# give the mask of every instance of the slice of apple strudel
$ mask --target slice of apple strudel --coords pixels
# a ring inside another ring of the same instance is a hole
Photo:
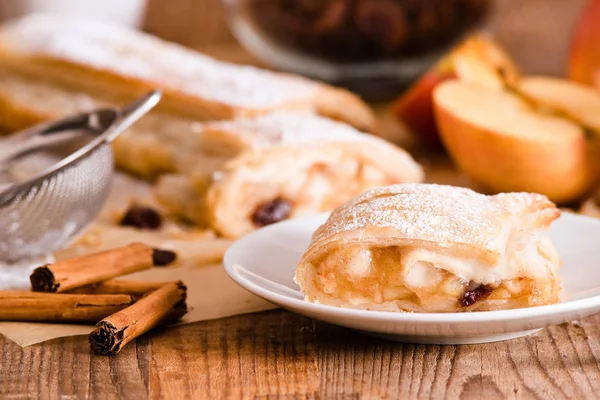
[[[260,227],[291,217],[333,209],[366,190],[396,183],[419,182],[423,179],[422,169],[406,151],[374,136],[361,133],[349,125],[311,114],[278,112],[264,116],[206,123],[199,126],[195,141],[198,149],[184,149],[176,156],[177,170],[185,173],[161,176],[155,189],[155,197],[171,214],[193,222],[198,225],[211,227],[224,237],[238,237]]]
[[[344,307],[384,311],[435,312],[487,311],[544,305],[558,302],[560,293],[559,258],[549,238],[543,232],[561,213],[545,196],[526,193],[510,193],[487,196],[468,189],[441,185],[407,184],[375,189],[357,197],[335,210],[326,223],[314,233],[311,244],[299,263],[295,278],[308,301]]]

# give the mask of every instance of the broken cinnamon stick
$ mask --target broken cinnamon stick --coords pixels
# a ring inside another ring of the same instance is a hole
[[[111,280],[79,287],[68,291],[67,293],[86,294],[127,294],[138,298],[156,290],[171,282],[155,282],[139,281],[117,280]]]
[[[139,336],[158,326],[174,322],[187,313],[186,296],[186,288],[181,281],[165,285],[144,297],[133,305],[118,312],[104,319],[97,324],[95,330],[89,335],[89,341],[92,351],[101,355],[115,355],[127,344]]]
[[[155,249],[149,246],[139,243],[134,243],[127,246],[98,253],[86,255],[39,267],[34,270],[30,277],[32,291],[58,293],[65,292],[74,288],[107,280],[119,276],[151,268],[153,266],[163,266],[175,260],[176,254],[166,250]],[[170,253],[170,257],[165,257],[165,253]]]
[[[57,294],[11,291],[0,291],[0,321],[49,322],[64,322],[95,323],[133,304],[134,300],[132,296],[126,295],[92,295],[70,294]]]

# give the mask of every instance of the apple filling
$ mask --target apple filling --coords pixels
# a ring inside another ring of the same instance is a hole
[[[333,209],[354,196],[374,187],[384,186],[391,183],[393,179],[381,171],[369,160],[358,156],[354,152],[333,150],[325,151],[315,149],[309,157],[298,157],[293,153],[282,152],[271,160],[259,160],[256,164],[244,165],[237,169],[228,171],[213,181],[208,188],[209,192],[208,198],[212,200],[212,225],[217,227],[222,235],[236,237],[247,233],[257,228],[269,225],[289,218]],[[220,229],[225,226],[228,230]]]
[[[389,183],[385,176],[371,165],[356,158],[341,154],[329,156],[334,160],[325,160],[326,156],[310,165],[299,162],[286,168],[279,169],[276,165],[264,166],[271,169],[270,174],[271,180],[268,185],[257,181],[241,182],[240,189],[247,195],[239,200],[239,209],[247,208],[250,218],[255,226],[259,227],[282,220],[295,215],[299,215],[332,209],[342,203],[347,199],[372,187],[384,185]],[[276,213],[281,218],[272,218]]]
[[[375,308],[393,311],[424,312],[444,312],[477,311],[517,308],[554,303],[559,299],[560,285],[557,277],[558,259],[551,246],[542,238],[536,236],[523,240],[514,240],[509,243],[506,257],[501,257],[494,266],[475,259],[464,259],[428,250],[396,246],[371,248],[357,247],[341,248],[325,256],[315,267],[314,283],[316,288],[327,297],[339,300],[358,308]]]

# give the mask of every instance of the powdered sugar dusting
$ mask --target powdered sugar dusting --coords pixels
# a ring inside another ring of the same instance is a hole
[[[361,133],[349,125],[312,114],[307,113],[275,112],[267,115],[250,118],[238,118],[234,120],[206,123],[205,128],[222,131],[235,136],[252,149],[258,149],[282,145],[291,145],[322,141],[381,140],[370,135]]]
[[[315,232],[311,246],[316,246],[322,241],[340,233],[373,228],[390,228],[394,230],[394,235],[403,238],[433,242],[443,245],[462,244],[480,248],[485,252],[498,254],[502,252],[511,230],[526,217],[541,213],[548,213],[544,218],[555,219],[558,215],[556,208],[547,198],[541,195],[525,193],[512,193],[490,196],[477,193],[469,189],[443,185],[421,184],[402,184],[372,190],[350,201],[333,212],[328,221]]]
[[[317,84],[305,79],[289,77],[248,66],[240,66],[218,61],[178,45],[174,44],[112,24],[84,18],[80,16],[33,15],[9,25],[1,33],[3,41],[13,47],[13,51],[49,56],[92,67],[101,70],[107,70],[136,79],[142,79],[160,88],[180,91],[186,95],[204,98],[225,104],[256,109],[275,107],[287,102],[300,101],[314,95]]]

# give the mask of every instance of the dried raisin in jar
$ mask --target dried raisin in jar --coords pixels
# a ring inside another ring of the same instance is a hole
[[[237,38],[250,52],[276,68],[309,76],[349,87],[368,97],[379,97],[397,94],[398,88],[408,84],[440,57],[442,53],[467,32],[481,24],[489,11],[492,0],[224,0],[230,12],[230,23]]]

